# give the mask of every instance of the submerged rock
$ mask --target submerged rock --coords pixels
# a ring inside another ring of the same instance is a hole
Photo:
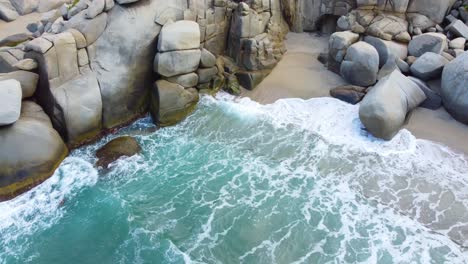
[[[0,201],[8,199],[18,195],[26,191],[50,177],[68,153],[68,150],[58,133],[53,129],[52,124],[49,118],[44,112],[40,106],[33,102],[23,100],[20,119],[12,125],[7,127],[0,128]]]
[[[127,136],[122,136],[124,137],[119,137],[112,140],[99,149],[96,153],[98,160],[96,163],[96,167],[101,167],[107,169],[110,163],[115,161],[124,156],[129,157],[133,156],[141,152],[141,148],[139,144],[134,137]]]

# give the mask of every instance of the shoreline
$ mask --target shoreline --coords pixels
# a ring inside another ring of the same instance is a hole
[[[307,99],[325,97],[330,97],[329,90],[348,83],[338,75],[328,70],[317,58],[320,53],[328,52],[328,36],[322,36],[312,33],[289,33],[286,38],[285,43],[288,50],[282,59],[274,69],[271,74],[264,79],[253,92],[243,89],[240,97],[247,97],[261,104],[270,104],[280,99],[287,98],[296,98]],[[447,146],[455,152],[468,157],[468,126],[461,123],[452,118],[448,112],[442,107],[436,110],[431,110],[419,107],[408,114],[406,123],[403,128],[409,130],[416,138],[432,141]]]

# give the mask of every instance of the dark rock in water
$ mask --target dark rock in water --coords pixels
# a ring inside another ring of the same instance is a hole
[[[112,140],[102,147],[96,152],[96,156],[98,160],[96,164],[97,167],[101,167],[107,169],[109,164],[124,156],[130,157],[135,155],[141,152],[141,148],[139,144],[133,137],[128,136],[124,136]]]
[[[366,94],[366,88],[358,86],[348,85],[346,86],[341,86],[330,90],[330,95],[335,98],[354,105],[360,102]]]

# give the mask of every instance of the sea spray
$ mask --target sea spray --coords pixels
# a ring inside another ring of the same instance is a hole
[[[453,223],[454,210],[461,212],[467,208],[467,159],[438,144],[417,139],[404,129],[390,142],[376,139],[366,133],[358,119],[357,108],[332,99],[287,99],[263,106],[249,100],[221,94],[217,98],[203,97],[195,113],[180,124],[151,133],[135,133],[151,126],[149,118],[142,119],[115,135],[109,136],[97,143],[77,150],[65,161],[53,177],[31,191],[11,201],[0,204],[0,263],[49,263],[53,262],[82,263],[320,263],[335,262],[398,263],[467,263],[467,254],[460,246],[465,238],[457,236],[467,223]],[[111,165],[111,170],[101,175],[92,167],[95,162],[94,151],[112,138],[124,134],[134,134],[144,150],[141,155],[119,160]]]

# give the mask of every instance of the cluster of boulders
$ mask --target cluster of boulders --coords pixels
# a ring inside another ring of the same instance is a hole
[[[329,45],[328,68],[339,74],[352,85],[362,87],[362,89],[340,89],[332,91],[332,95],[343,98],[352,103],[358,103],[363,98],[360,107],[361,121],[372,134],[380,138],[391,139],[403,125],[408,112],[419,106],[435,110],[443,105],[456,120],[468,124],[468,89],[465,83],[468,79],[468,68],[466,36],[462,33],[468,26],[457,18],[463,18],[460,11],[466,7],[466,1],[457,1],[449,15],[445,16],[453,5],[447,1],[437,2],[441,9],[434,10],[421,6],[414,6],[419,1],[393,1],[391,7],[378,1],[357,1],[357,9],[338,19],[338,27],[343,30],[331,35]]]
[[[0,15],[4,11],[3,7],[16,7],[13,2],[38,4],[30,12],[41,12],[39,21],[27,25],[29,32],[12,35],[0,40],[0,146],[0,200],[17,194],[49,177],[70,149],[96,139],[104,132],[126,124],[150,111],[156,124],[160,126],[172,125],[182,120],[194,109],[201,93],[213,94],[221,88],[238,95],[241,85],[252,90],[269,72],[285,52],[283,42],[288,27],[282,15],[279,0],[268,1],[258,0],[240,1],[222,0],[215,1],[195,0],[151,0],[147,1],[131,0],[101,0],[45,1],[53,8],[43,9],[43,1],[0,0]]]
[[[42,13],[59,7],[65,3],[70,3],[74,0],[0,0],[0,19],[9,22],[16,20],[20,16],[29,14],[33,12],[38,12]]]

